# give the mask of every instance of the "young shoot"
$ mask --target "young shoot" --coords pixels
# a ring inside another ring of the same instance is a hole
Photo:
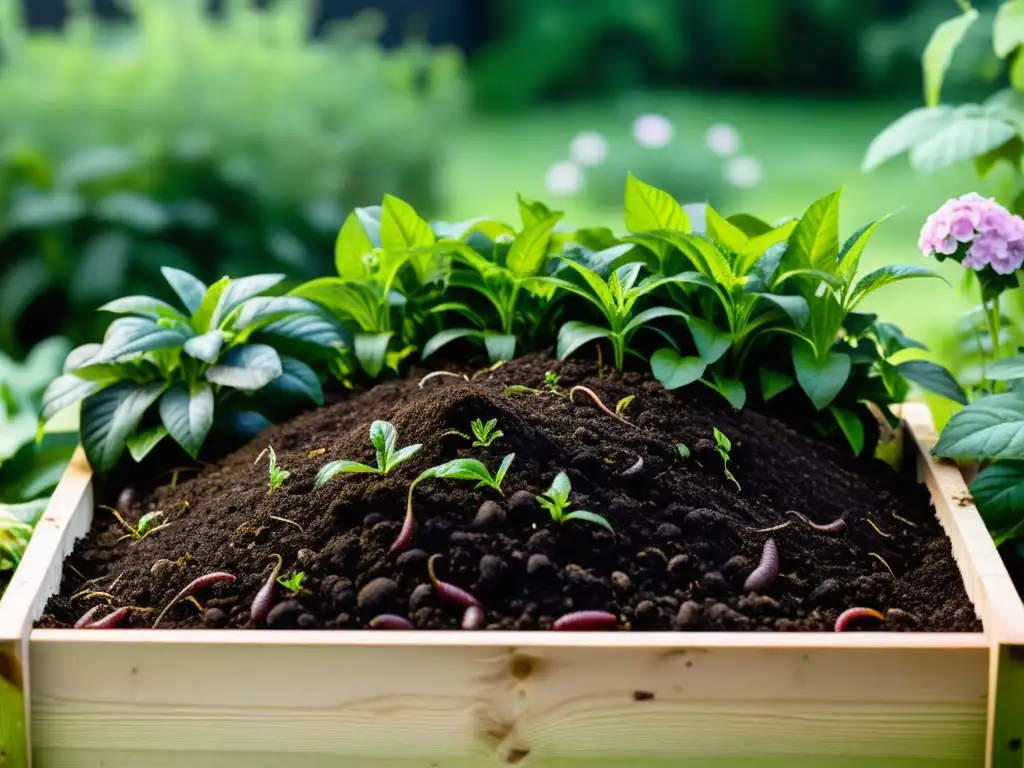
[[[268,449],[268,468],[269,474],[267,495],[269,495],[281,487],[286,480],[290,477],[291,472],[280,467],[277,462],[276,453],[271,445]]]
[[[675,447],[677,452],[681,459],[685,461],[690,458],[691,454],[691,450],[686,444],[682,443],[677,443]]]
[[[636,395],[629,395],[622,398],[616,403],[615,414],[621,418],[626,411],[635,399]]]
[[[110,511],[118,521],[128,532],[117,540],[131,539],[140,541],[159,530],[169,527],[171,523],[154,524],[164,515],[164,511],[154,511],[143,515],[135,526],[128,523],[116,508],[101,505],[101,508]]]
[[[317,474],[316,487],[320,487],[340,473],[360,473],[387,474],[396,467],[409,459],[422,448],[422,444],[413,444],[397,450],[397,430],[390,422],[375,420],[370,427],[370,439],[376,450],[376,467],[353,461],[341,460],[328,463]]]
[[[560,472],[555,478],[547,492],[536,497],[539,504],[550,512],[552,520],[557,523],[563,524],[571,520],[580,520],[598,525],[613,533],[613,529],[609,522],[601,515],[586,510],[567,511],[571,503],[568,498],[571,491],[571,483],[565,472]]]
[[[545,375],[544,385],[548,390],[557,395],[567,395],[567,390],[559,385],[560,375],[553,371],[548,371]]]
[[[727,479],[736,485],[737,490],[741,490],[741,485],[729,469],[730,453],[732,447],[731,442],[726,435],[716,428],[713,428],[713,432],[716,443],[716,450],[723,460],[724,473]]]
[[[471,424],[471,428],[475,439],[471,446],[476,447],[482,447],[487,448],[496,440],[504,436],[502,431],[496,429],[497,423],[497,419],[493,418],[484,423],[481,419],[477,418]]]
[[[302,590],[302,586],[305,579],[305,573],[300,571],[287,578],[281,577],[277,578],[277,583],[290,592],[296,594]]]

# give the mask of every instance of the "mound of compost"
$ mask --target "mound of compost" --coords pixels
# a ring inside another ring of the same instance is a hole
[[[419,629],[458,629],[463,610],[439,601],[427,575],[428,557],[436,554],[437,577],[469,591],[484,604],[486,629],[546,630],[560,615],[579,610],[611,611],[633,630],[831,630],[839,613],[855,605],[881,610],[887,621],[863,620],[856,628],[876,630],[978,631],[980,627],[925,489],[880,461],[854,458],[757,413],[735,410],[701,386],[670,393],[642,374],[598,375],[592,363],[525,357],[471,380],[437,376],[419,387],[416,378],[385,383],[266,431],[244,448],[174,485],[161,486],[128,507],[128,520],[159,509],[170,526],[134,542],[108,511],[98,508],[93,529],[71,554],[60,594],[50,600],[40,626],[69,627],[100,598],[75,596],[87,590],[111,593],[114,605],[161,609],[192,579],[219,570],[238,577],[196,593],[203,610],[184,600],[169,610],[160,627],[254,627],[249,608],[280,554],[285,577],[301,571],[307,575],[297,595],[277,586],[275,605],[264,627],[364,629],[373,617],[386,612],[405,616]],[[416,526],[412,547],[398,556],[387,554],[403,523],[409,484],[425,469],[458,457],[478,457],[493,471],[510,451],[516,454],[500,494],[465,481],[426,479],[414,491]],[[376,464],[368,428],[374,419],[391,420],[398,430],[398,447],[422,442],[423,450],[387,475],[344,474],[316,490],[315,474],[327,461],[346,459]],[[572,481],[572,508],[606,516],[616,533],[579,520],[559,525],[530,496],[545,492],[560,470]],[[542,389],[546,370],[558,370],[563,387],[586,384],[612,408],[620,398],[635,394],[622,422],[607,416],[582,394],[505,394],[506,384]],[[743,589],[770,536],[777,544],[782,569],[773,583],[757,592]],[[503,436],[487,448],[476,448],[449,429],[468,433],[472,419],[496,419]],[[268,445],[291,475],[281,488],[268,495],[266,458],[254,463]],[[733,442],[729,467],[742,489],[727,478],[712,435],[716,427]],[[790,511],[821,525],[844,519],[841,533],[816,531]],[[156,613],[137,612],[121,626],[151,627]]]

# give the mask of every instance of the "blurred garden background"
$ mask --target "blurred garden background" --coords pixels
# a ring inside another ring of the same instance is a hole
[[[621,227],[621,195],[629,172],[691,204],[708,201],[725,214],[748,212],[769,220],[800,213],[811,201],[844,184],[843,234],[892,211],[867,250],[865,268],[920,260],[916,239],[925,217],[946,199],[975,189],[1010,203],[1019,168],[999,168],[982,182],[968,161],[925,176],[900,156],[867,173],[861,167],[871,140],[898,116],[922,104],[921,54],[935,26],[963,11],[964,0],[218,0],[0,0],[0,417],[8,440],[0,442],[0,503],[23,502],[47,489],[54,473],[13,485],[3,479],[36,429],[31,405],[62,359],[63,337],[76,344],[99,337],[97,306],[119,295],[166,292],[159,267],[179,266],[205,279],[279,270],[297,281],[333,271],[333,237],[352,206],[377,204],[385,191],[403,197],[434,220],[516,216],[515,190],[567,212],[570,223]],[[952,285],[912,280],[882,293],[884,316],[948,356],[957,318],[977,301],[958,288],[959,267],[945,264]],[[969,28],[947,75],[942,97],[954,103],[984,99],[1009,79],[993,49],[991,22],[998,0],[974,0],[983,20]]]

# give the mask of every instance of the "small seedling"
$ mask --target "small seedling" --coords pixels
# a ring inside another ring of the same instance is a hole
[[[541,394],[541,391],[536,389],[531,388],[524,385],[507,385],[504,389],[504,394],[508,395],[523,394]]]
[[[678,454],[683,461],[689,459],[691,455],[691,451],[689,447],[683,443],[677,443],[675,447]]]
[[[136,526],[133,526],[125,520],[117,510],[111,507],[101,505],[101,508],[110,511],[118,521],[128,532],[117,540],[118,542],[128,538],[138,541],[143,539],[159,530],[169,527],[171,523],[164,523],[160,525],[154,525],[155,522],[164,515],[164,511],[156,511],[145,514],[139,520]]]
[[[482,447],[487,448],[496,440],[503,437],[503,432],[496,429],[497,423],[497,419],[490,419],[485,423],[479,418],[471,422],[471,427],[474,437],[476,438],[472,444],[473,447]]]
[[[280,577],[277,579],[277,583],[287,590],[293,593],[298,593],[302,590],[302,586],[305,579],[305,572],[299,571],[288,578]]]
[[[376,450],[376,468],[359,462],[342,460],[328,463],[318,472],[315,485],[319,488],[338,474],[347,473],[360,473],[387,474],[396,467],[409,459],[422,448],[421,444],[410,445],[396,450],[397,440],[397,429],[389,422],[377,420],[373,422],[370,428],[370,439]]]
[[[306,458],[315,458],[322,455],[326,453],[326,448],[320,448],[309,451]]]
[[[557,395],[567,395],[567,390],[559,385],[560,375],[553,371],[548,371],[545,375],[545,379],[544,384],[547,389]]]
[[[291,472],[280,467],[277,462],[276,453],[271,445],[268,449],[268,466],[269,472],[268,489],[267,494],[269,495],[282,486],[285,481],[290,477]]]
[[[727,478],[736,485],[738,491],[741,490],[741,485],[729,469],[730,453],[732,446],[731,442],[726,435],[716,428],[713,428],[713,432],[716,443],[716,451],[723,459],[723,463],[724,473]]]
[[[615,414],[621,418],[622,418],[624,413],[635,399],[636,395],[629,395],[622,398],[616,403]]]
[[[581,510],[568,512],[567,508],[572,505],[569,500],[569,495],[571,491],[571,484],[566,473],[560,472],[555,478],[547,492],[536,497],[539,504],[550,512],[553,521],[562,524],[572,520],[581,520],[599,525],[614,533],[612,526],[603,516],[589,511]]]

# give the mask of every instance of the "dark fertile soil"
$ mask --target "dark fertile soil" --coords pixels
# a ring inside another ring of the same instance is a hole
[[[754,412],[736,412],[698,386],[674,394],[638,373],[597,378],[593,364],[526,357],[472,380],[438,377],[419,388],[416,379],[386,383],[268,430],[246,447],[173,486],[163,486],[128,505],[128,519],[161,509],[170,525],[141,541],[117,540],[124,532],[109,512],[99,509],[93,530],[71,555],[60,595],[51,599],[40,626],[70,626],[101,597],[72,597],[88,589],[113,594],[113,605],[161,609],[192,579],[213,571],[230,571],[238,581],[214,585],[196,594],[204,609],[183,601],[170,610],[160,627],[253,627],[249,607],[271,570],[275,552],[284,558],[283,576],[302,570],[307,578],[296,596],[279,587],[270,627],[364,628],[377,613],[399,613],[421,629],[459,628],[463,610],[440,602],[427,576],[427,558],[436,553],[438,577],[471,592],[484,604],[487,629],[545,629],[566,612],[590,609],[615,612],[620,626],[638,630],[830,630],[843,609],[863,605],[886,613],[886,623],[864,620],[857,629],[975,631],[981,629],[925,490],[880,462],[855,459]],[[409,484],[424,469],[457,457],[480,457],[492,471],[509,451],[516,454],[501,494],[463,481],[427,480],[415,490],[416,530],[412,548],[396,558],[387,553],[401,526]],[[367,430],[373,418],[393,421],[401,446],[423,442],[422,451],[389,475],[341,475],[314,490],[315,473],[329,460],[375,461]],[[616,535],[576,520],[559,527],[532,500],[563,469],[571,479],[573,508],[601,513],[613,524]],[[540,387],[549,368],[560,371],[563,385],[588,384],[611,406],[630,393],[629,424],[609,418],[578,392],[575,402],[554,393],[505,395],[508,383]],[[742,589],[770,535],[778,544],[782,573],[760,594]],[[485,450],[444,431],[469,431],[473,418],[496,418],[504,436]],[[266,459],[253,463],[269,444],[292,477],[268,496]],[[743,490],[727,480],[711,434],[715,426],[732,440],[731,468]],[[844,517],[847,529],[839,536],[821,534],[787,513],[793,509],[822,524]],[[124,626],[151,627],[155,613],[135,613]],[[622,476],[640,458],[644,464],[634,476]],[[690,447],[690,458],[681,460],[676,443]],[[789,527],[769,533],[757,532],[789,521]]]

